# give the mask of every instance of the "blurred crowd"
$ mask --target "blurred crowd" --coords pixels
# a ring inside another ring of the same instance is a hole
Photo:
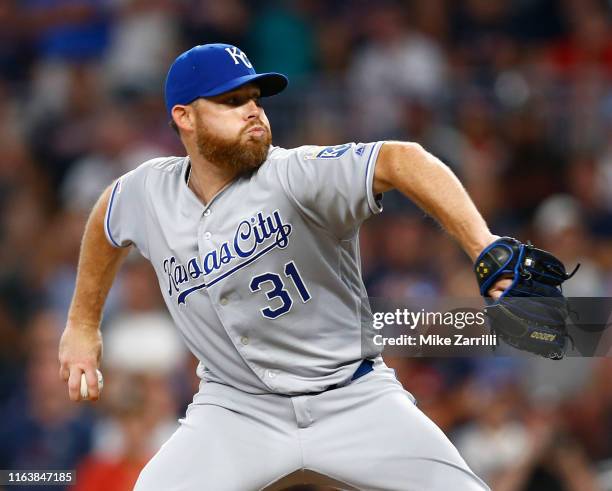
[[[99,404],[71,404],[58,374],[57,347],[74,286],[80,238],[88,212],[98,195],[117,177],[153,156],[185,154],[169,125],[161,94],[165,73],[174,56],[197,43],[226,42],[242,47],[259,71],[278,71],[290,76],[288,91],[264,102],[277,146],[399,139],[416,141],[450,165],[463,182],[495,233],[513,236],[552,251],[568,264],[582,263],[580,273],[565,285],[568,296],[612,297],[612,2],[604,0],[378,0],[0,0],[0,375],[0,469],[78,469],[76,490],[130,490],[141,468],[176,427],[198,385],[193,357],[187,353],[166,313],[151,267],[135,254],[129,257],[110,294],[103,324],[105,390]],[[558,362],[513,358],[461,359],[388,359],[406,388],[415,395],[421,408],[449,435],[473,469],[497,491],[612,491],[612,362],[602,357]],[[384,199],[385,213],[365,223],[361,233],[363,272],[370,295],[397,299],[425,295],[473,296],[478,294],[468,259],[435,224],[405,198],[389,192]]]

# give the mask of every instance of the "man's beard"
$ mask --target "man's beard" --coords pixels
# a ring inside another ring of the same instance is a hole
[[[203,158],[219,168],[226,168],[235,170],[238,176],[247,174],[259,168],[266,159],[271,142],[271,134],[269,130],[260,138],[252,137],[245,133],[255,125],[265,127],[262,123],[256,123],[246,128],[234,139],[227,139],[213,134],[199,121],[196,130],[196,141],[199,152]]]

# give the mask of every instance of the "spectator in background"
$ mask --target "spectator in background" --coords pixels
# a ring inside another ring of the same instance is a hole
[[[98,59],[106,47],[108,37],[109,13],[106,9],[109,5],[106,0],[24,0],[21,4],[31,33],[35,35],[35,41],[38,58],[44,60],[73,62]]]
[[[505,143],[508,150],[507,161],[500,177],[504,183],[502,192],[506,210],[513,215],[518,222],[525,222],[532,215],[536,207],[548,196],[563,189],[563,172],[566,165],[566,158],[561,149],[562,142],[552,140],[547,131],[547,122],[539,112],[540,106],[534,103],[533,107],[525,108],[506,121],[505,132]]]
[[[486,482],[496,491],[541,491],[596,491],[600,489],[594,474],[585,457],[584,452],[577,442],[568,440],[558,424],[559,413],[554,405],[548,409],[525,407],[525,402],[513,386],[480,389],[479,412],[474,423],[463,430],[456,440],[458,448],[475,472],[480,472]]]
[[[548,51],[548,55],[557,76],[569,79],[576,77],[590,76],[594,70],[606,79],[612,78],[612,32],[604,3],[593,0],[581,1],[571,0],[562,3],[566,11],[566,19],[570,29],[568,33],[552,43]]]
[[[517,394],[509,384],[504,387],[477,388],[479,402],[475,421],[459,432],[456,440],[458,447],[471,467],[481,473],[483,479],[491,485],[499,473],[523,461],[530,461],[529,452],[535,441],[531,443],[529,432],[523,423],[518,419],[517,408]]]
[[[221,2],[216,0],[187,0],[181,19],[180,31],[182,36],[182,46],[186,47],[216,42],[234,45],[239,47],[247,45],[247,38],[253,15],[249,7],[249,3],[242,0],[226,0]],[[177,49],[178,53],[183,49]]]
[[[460,98],[457,105],[457,123],[458,131],[461,136],[460,143],[457,147],[458,152],[455,156],[458,171],[466,188],[486,219],[496,223],[497,216],[504,190],[499,186],[500,176],[507,162],[508,150],[500,136],[499,125],[495,118],[495,106],[483,95],[473,94],[469,94]]]
[[[413,298],[425,299],[436,295],[438,291],[438,285],[431,269],[427,267],[430,248],[427,246],[433,239],[427,224],[419,217],[396,214],[395,216],[389,216],[387,220],[382,221],[383,227],[379,236],[377,246],[378,254],[385,258],[385,265],[375,282],[371,282],[369,291],[370,295],[398,301]]]
[[[134,380],[122,388],[126,391],[117,402],[119,404],[107,404],[107,420],[98,423],[97,432],[110,432],[121,440],[118,446],[111,451],[103,453],[95,450],[81,461],[77,468],[77,481],[74,491],[128,491],[132,490],[141,470],[154,453],[151,449],[148,439],[150,428],[148,419],[143,417],[147,409],[143,395],[144,387]]]
[[[62,394],[62,385],[58,380],[56,347],[58,343],[62,324],[52,311],[40,311],[32,320],[23,339],[27,360],[26,372],[21,385],[11,400],[0,412],[0,420],[5,422],[0,428],[0,462],[3,469],[74,469],[77,463],[90,450],[91,438],[92,415],[86,406],[70,404]]]
[[[137,366],[132,361],[127,369],[115,361],[106,365],[104,369],[109,383],[105,390],[104,400],[100,418],[96,422],[93,433],[92,451],[77,465],[78,480],[76,489],[83,491],[105,490],[124,491],[132,490],[142,468],[177,428],[176,414],[178,410],[170,383],[170,375],[162,370],[153,360],[159,352],[149,354],[148,363]],[[146,330],[147,326],[140,326],[139,331]],[[159,333],[155,331],[146,335]],[[134,347],[132,339],[130,346]],[[148,370],[153,366],[153,372]],[[129,330],[133,329],[126,325]]]
[[[512,13],[513,2],[491,2],[487,0],[469,0],[462,2],[453,2],[450,16],[451,22],[451,40],[454,44],[455,68],[461,84],[461,89],[465,90],[474,85],[484,88],[493,86],[497,71],[514,49],[515,38],[511,36],[510,25]]]
[[[76,257],[78,258],[80,243],[78,232],[84,228],[86,217],[81,214],[66,210],[59,213],[48,223],[44,233],[40,235],[39,241],[40,253],[35,255],[35,261],[31,273],[34,279],[35,291],[39,298],[39,303],[57,312],[61,321],[65,320],[65,312],[61,309],[69,307],[71,296],[75,283],[74,274],[76,274]]]
[[[65,177],[61,190],[62,201],[66,209],[73,210],[86,215],[93,205],[102,191],[113,181],[125,173],[135,168],[142,162],[150,159],[158,155],[161,149],[153,143],[141,140],[136,121],[129,111],[119,106],[111,106],[102,109],[97,113],[91,139],[90,151],[82,158],[75,161]]]
[[[67,96],[65,88],[69,86],[68,82],[72,70],[84,70],[96,72],[99,68],[96,64],[101,58],[107,46],[109,22],[108,2],[104,0],[26,0],[21,5],[21,13],[24,17],[24,22],[35,49],[35,57],[34,78],[32,82],[34,107],[42,112],[48,110],[59,111],[64,103]]]
[[[9,302],[5,301],[3,297],[7,296],[3,290],[0,290],[0,339],[3,341],[0,344],[0,416],[2,413],[2,403],[18,390],[19,386],[22,381],[24,350],[22,344],[22,333],[10,310]]]
[[[30,88],[30,97],[25,104],[24,134],[36,162],[44,173],[48,176],[53,187],[59,186],[68,170],[75,160],[86,154],[91,148],[91,140],[99,109],[108,103],[108,96],[103,90],[97,64],[93,67],[78,65],[67,67],[65,75],[57,83],[60,87],[55,87],[56,81],[45,79],[45,75],[35,75]]]
[[[14,90],[20,91],[20,82],[27,77],[27,71],[32,54],[28,36],[24,20],[19,7],[17,0],[3,0],[0,5],[0,91],[4,91],[4,84]]]
[[[316,41],[314,37],[315,33],[309,21],[309,2],[305,0],[293,0],[288,2],[270,2],[258,11],[250,27],[248,41],[253,62],[261,72],[273,70],[286,74],[292,82],[292,86],[299,86],[303,83],[309,81],[309,77],[313,72],[315,64]]]
[[[598,297],[604,292],[604,279],[597,264],[591,259],[593,252],[593,245],[587,238],[585,229],[586,219],[582,210],[577,200],[571,196],[561,194],[551,196],[542,202],[535,213],[534,222],[534,229],[537,233],[536,242],[540,247],[546,250],[554,250],[556,255],[571,269],[580,262],[580,273],[563,287],[565,295],[571,297]]]
[[[599,359],[595,365],[592,376],[563,403],[564,417],[568,431],[583,447],[588,457],[594,461],[603,461],[612,455],[612,386],[610,382],[612,375],[612,364],[609,359]]]
[[[117,0],[116,5],[116,18],[110,30],[109,46],[104,55],[104,74],[107,86],[111,93],[128,98],[141,93],[157,93],[165,78],[166,68],[179,48],[178,43],[179,12],[178,3],[171,0]]]
[[[599,159],[594,151],[573,153],[566,170],[565,176],[565,186],[569,194],[574,197],[582,210],[586,232],[599,242],[612,237],[612,146],[605,148]],[[611,256],[607,264],[612,264]],[[602,249],[598,255],[605,252]],[[601,262],[606,263],[603,257]]]
[[[446,79],[447,62],[444,53],[434,40],[408,27],[406,21],[407,13],[402,3],[385,1],[378,2],[368,10],[362,20],[367,41],[354,55],[349,71],[348,80],[350,84],[353,112],[360,115],[354,119],[353,129],[357,137],[364,140],[382,138],[390,134],[397,134],[401,118],[401,104],[397,103],[408,97],[430,101],[439,96]]]

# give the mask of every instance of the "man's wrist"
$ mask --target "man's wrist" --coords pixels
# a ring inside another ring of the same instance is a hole
[[[88,319],[83,317],[76,314],[69,314],[67,322],[66,328],[83,330],[88,331],[95,331],[100,329],[101,319]]]
[[[500,238],[500,236],[489,233],[484,235],[476,241],[475,241],[473,246],[468,250],[468,254],[474,263],[483,250],[495,241]]]

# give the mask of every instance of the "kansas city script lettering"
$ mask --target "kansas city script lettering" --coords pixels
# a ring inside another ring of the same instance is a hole
[[[227,241],[209,252],[202,258],[196,256],[190,259],[186,265],[178,263],[174,255],[165,259],[163,263],[163,269],[168,279],[168,293],[171,297],[175,293],[181,293],[181,286],[192,281],[220,270],[224,265],[230,265],[230,274],[247,264],[252,260],[270,251],[276,247],[285,248],[288,244],[288,238],[291,233],[292,228],[289,223],[284,223],[279,211],[275,210],[272,214],[266,215],[260,212],[251,218],[241,221],[235,231],[233,240]],[[210,280],[207,286],[221,278]],[[181,295],[183,302],[185,295]],[[273,237],[273,241],[267,240]]]

